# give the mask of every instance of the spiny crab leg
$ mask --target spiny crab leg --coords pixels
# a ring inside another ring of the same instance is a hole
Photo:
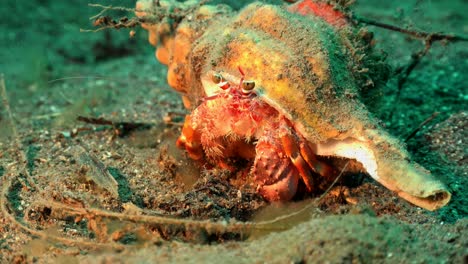
[[[297,145],[297,139],[291,133],[289,129],[283,126],[280,130],[279,135],[284,151],[298,171],[307,188],[309,192],[313,190],[313,182],[312,177],[311,168],[307,162],[303,158]]]
[[[255,182],[259,183],[257,191],[266,199],[269,201],[285,201],[289,200],[293,197],[297,190],[299,179],[298,171],[284,152],[280,143],[275,140],[260,140],[256,146],[256,153],[257,153],[251,174],[254,175]]]
[[[338,175],[336,171],[329,165],[324,162],[317,160],[317,156],[314,151],[310,148],[305,139],[302,139],[299,144],[300,150],[301,155],[313,171],[318,174],[325,178],[328,178],[332,176],[336,176]]]
[[[286,127],[282,127],[280,130],[280,137],[282,144],[284,150],[286,154],[291,160],[294,165],[297,169],[307,188],[310,192],[314,191],[319,186],[313,185],[313,172],[325,178],[328,178],[332,176],[336,176],[335,170],[330,166],[323,162],[317,160],[316,156],[311,148],[307,144],[305,140],[294,134]]]

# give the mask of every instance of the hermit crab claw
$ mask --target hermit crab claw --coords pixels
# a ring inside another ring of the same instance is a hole
[[[428,210],[435,210],[443,206],[449,202],[451,195],[443,184],[432,176],[429,171],[426,170],[418,164],[410,161],[408,154],[397,141],[388,134],[381,130],[366,129],[360,132],[365,136],[360,139],[349,138],[338,140],[331,140],[317,145],[317,154],[325,156],[336,156],[355,160],[361,163],[368,174],[377,181],[387,188],[395,192],[404,199],[412,203]]]

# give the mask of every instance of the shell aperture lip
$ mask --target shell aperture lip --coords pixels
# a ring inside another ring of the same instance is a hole
[[[316,145],[317,149],[317,155],[324,156],[340,157],[343,158],[354,159],[362,164],[368,174],[373,178],[378,181],[380,177],[378,173],[376,159],[373,151],[360,141],[352,138],[348,138],[343,140],[331,140],[325,143],[319,144]]]
[[[395,192],[404,199],[410,202],[428,210],[435,210],[447,204],[451,198],[451,194],[443,184],[427,171],[420,166],[405,159],[392,157],[395,153],[402,154],[397,152],[387,152],[377,146],[374,142],[349,138],[341,140],[331,140],[316,145],[317,155],[324,156],[344,158],[355,160],[361,163],[367,174],[388,189]],[[374,137],[377,135],[373,133]]]

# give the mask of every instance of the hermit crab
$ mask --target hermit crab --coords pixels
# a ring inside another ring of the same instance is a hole
[[[429,210],[438,209],[449,202],[451,194],[443,184],[422,167],[411,160],[409,155],[400,142],[382,129],[363,103],[361,95],[384,80],[387,69],[385,64],[373,51],[369,33],[350,22],[330,1],[304,0],[287,7],[253,3],[237,12],[224,5],[202,5],[192,9],[184,7],[188,2],[140,0],[137,4],[137,15],[145,22],[149,17],[161,15],[158,8],[164,7],[168,10],[191,10],[181,19],[166,18],[159,23],[143,23],[143,27],[149,31],[149,42],[155,46],[157,59],[168,66],[168,84],[182,94],[184,105],[192,111],[186,118],[182,133],[177,142],[178,146],[186,150],[191,158],[228,169],[232,166],[231,159],[238,158],[251,161],[250,173],[258,187],[258,191],[266,200],[289,200],[295,195],[299,183],[304,183],[308,191],[319,190],[324,179],[336,177],[337,169],[323,159],[347,159],[384,186],[410,202]]]

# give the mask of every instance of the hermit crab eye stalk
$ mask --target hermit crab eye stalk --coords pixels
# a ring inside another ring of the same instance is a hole
[[[241,84],[243,94],[247,95],[248,94],[252,93],[254,88],[255,88],[255,82],[250,80],[246,80],[242,82],[242,86]]]

